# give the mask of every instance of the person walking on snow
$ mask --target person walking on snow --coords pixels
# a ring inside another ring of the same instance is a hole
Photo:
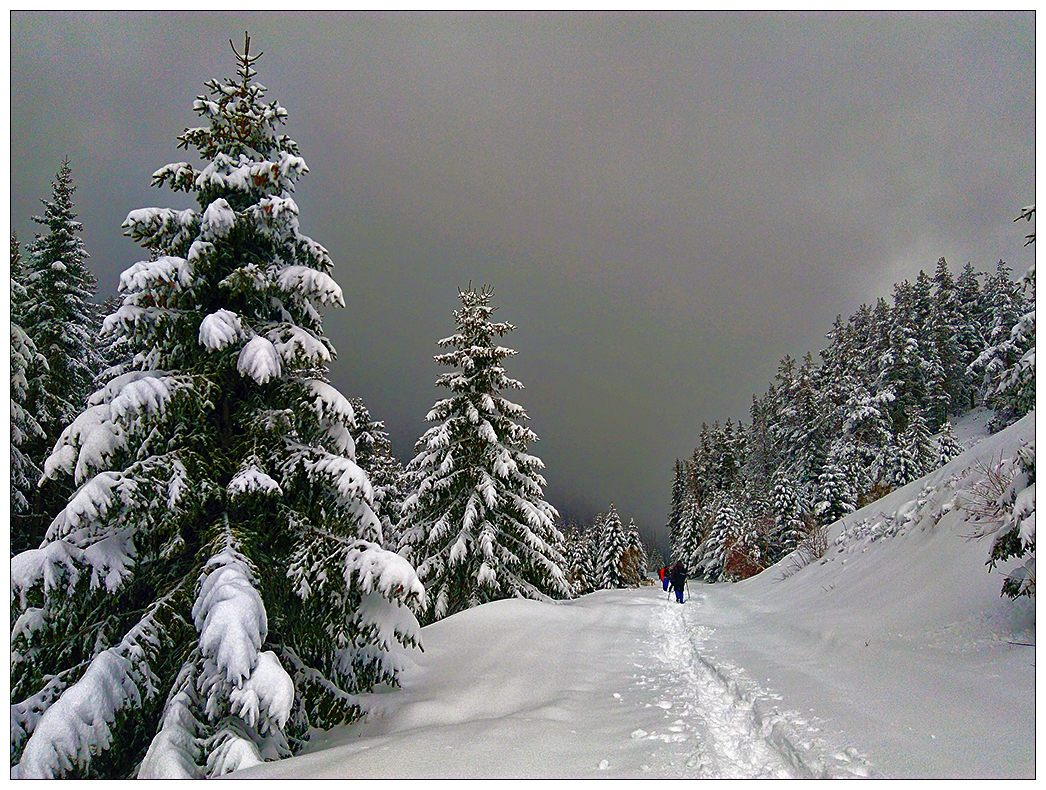
[[[659,569],[658,573],[663,585],[663,591],[668,591],[670,583],[670,569],[666,566]]]
[[[683,593],[686,580],[686,571],[681,561],[677,561],[671,571],[670,580],[676,595],[676,599],[679,604],[683,603]]]

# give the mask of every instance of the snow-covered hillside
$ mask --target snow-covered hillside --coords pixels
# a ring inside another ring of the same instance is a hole
[[[758,576],[735,585],[690,583],[690,600],[680,607],[656,587],[598,592],[569,602],[499,601],[458,614],[422,629],[425,653],[414,652],[401,689],[370,696],[371,715],[351,726],[318,735],[307,754],[239,772],[233,777],[786,777],[790,776],[973,777],[1034,777],[1035,768],[1035,600],[1000,597],[1004,567],[987,572],[988,542],[966,539],[973,529],[956,506],[990,460],[1009,456],[1034,434],[1034,412],[1005,431],[983,439],[977,413],[956,429],[969,450],[941,469],[833,525],[826,557],[800,569],[788,558]]]

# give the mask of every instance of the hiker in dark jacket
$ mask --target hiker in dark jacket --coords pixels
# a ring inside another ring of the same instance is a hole
[[[676,595],[676,599],[678,603],[683,603],[683,593],[686,580],[686,571],[681,561],[677,561],[671,571],[671,583]]]

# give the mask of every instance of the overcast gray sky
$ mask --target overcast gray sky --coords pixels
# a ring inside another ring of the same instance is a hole
[[[613,503],[663,544],[673,461],[692,452],[702,421],[747,420],[752,395],[764,393],[783,354],[818,353],[837,313],[846,317],[945,256],[957,273],[967,261],[986,271],[1002,258],[1021,273],[1033,260],[1013,217],[1034,198],[1034,13],[809,14],[727,13],[444,14],[438,13],[12,13],[11,17],[11,223],[25,242],[63,156],[71,157],[79,216],[102,298],[115,292],[118,274],[145,254],[119,231],[127,212],[144,206],[188,206],[185,196],[149,187],[151,172],[187,155],[176,147],[177,134],[198,122],[190,107],[208,79],[232,76],[235,66],[229,44],[250,30],[260,80],[290,113],[288,129],[311,168],[296,192],[303,230],[331,251],[348,308],[328,313],[327,330],[340,353],[331,375],[345,395],[359,395],[390,430],[398,456],[408,459],[436,393],[435,341],[453,332],[458,286],[493,284],[499,319],[515,323],[508,372],[528,387],[516,398],[529,410],[554,505],[581,517]]]

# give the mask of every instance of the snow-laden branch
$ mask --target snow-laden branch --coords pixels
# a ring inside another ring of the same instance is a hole
[[[22,725],[31,733],[17,765],[12,768],[12,778],[53,778],[88,765],[93,756],[108,749],[114,738],[112,727],[119,712],[127,708],[140,708],[145,700],[155,697],[158,692],[157,679],[150,665],[161,646],[163,629],[158,620],[158,614],[180,590],[180,586],[152,605],[139,622],[126,634],[118,645],[104,650],[94,657],[79,680],[61,693],[34,723],[29,717]]]

